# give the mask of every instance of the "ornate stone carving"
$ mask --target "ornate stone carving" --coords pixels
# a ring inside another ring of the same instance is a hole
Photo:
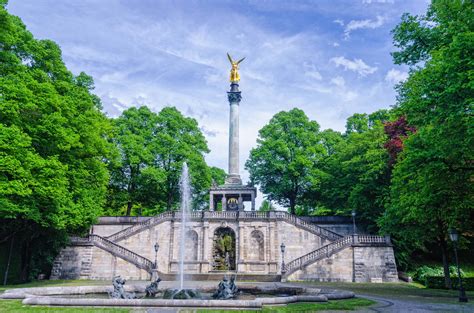
[[[240,102],[242,98],[241,93],[242,92],[228,92],[228,99],[229,103],[236,103]]]

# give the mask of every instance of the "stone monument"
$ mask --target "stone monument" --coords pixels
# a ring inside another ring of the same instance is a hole
[[[217,207],[217,203],[222,202],[222,211],[231,211],[244,210],[244,202],[251,202],[251,210],[255,210],[255,206],[256,188],[243,185],[239,171],[239,112],[240,102],[242,98],[239,88],[240,75],[238,71],[239,65],[245,58],[243,58],[238,61],[234,61],[231,56],[227,54],[229,60],[231,64],[230,79],[230,91],[227,92],[230,109],[229,120],[229,139],[228,162],[228,172],[224,185],[218,186],[213,186],[210,190],[210,211],[214,211]]]

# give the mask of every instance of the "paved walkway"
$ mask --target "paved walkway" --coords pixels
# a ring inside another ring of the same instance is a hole
[[[441,303],[431,302],[428,300],[421,301],[388,297],[383,297],[367,295],[358,295],[358,296],[370,299],[378,302],[377,304],[363,310],[355,311],[358,312],[398,312],[421,313],[433,312],[454,313],[474,313],[474,303]]]

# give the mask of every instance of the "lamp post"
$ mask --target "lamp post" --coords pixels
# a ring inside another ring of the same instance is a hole
[[[155,253],[155,257],[154,268],[157,269],[157,253],[159,249],[159,245],[157,241],[154,246]]]
[[[458,234],[456,230],[455,229],[451,229],[450,228],[449,233],[450,238],[453,243],[455,256],[455,260],[457,268],[459,285],[459,302],[469,302],[462,284],[462,281],[460,273],[460,269],[458,259],[457,250]]]
[[[159,245],[157,241],[154,245],[155,257],[155,258],[151,275],[151,281],[156,281],[158,278],[157,261],[157,254],[159,249]]]
[[[356,212],[354,208],[351,213],[353,225],[353,235],[357,234],[356,233],[356,225],[355,220]]]
[[[285,265],[284,257],[285,249],[286,247],[284,243],[281,243],[280,247],[282,255],[282,259],[281,268],[282,279],[286,272]]]

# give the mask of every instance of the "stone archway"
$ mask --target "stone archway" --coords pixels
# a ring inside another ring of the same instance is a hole
[[[229,227],[220,227],[215,230],[214,234],[213,243],[213,270],[231,271],[236,269],[236,239],[235,232]]]

